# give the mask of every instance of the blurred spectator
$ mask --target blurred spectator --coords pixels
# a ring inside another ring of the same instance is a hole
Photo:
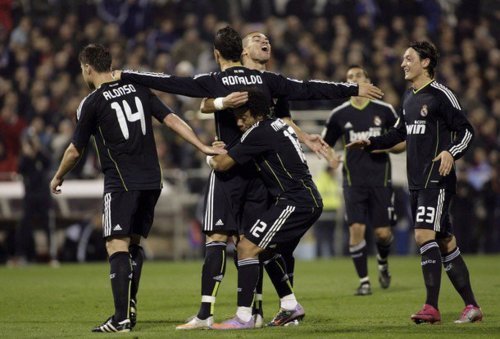
[[[337,222],[337,214],[342,205],[340,187],[338,180],[335,175],[335,171],[336,170],[329,166],[321,172],[318,177],[314,180],[323,200],[323,211],[320,217],[314,226],[314,235],[316,239],[316,257],[331,257],[335,254],[334,243],[334,234]]]
[[[457,92],[476,130],[475,147],[482,149],[482,156],[471,150],[463,163],[466,182],[473,187],[478,201],[485,201],[481,208],[465,210],[476,220],[488,220],[492,227],[498,228],[498,219],[491,219],[491,215],[499,215],[498,190],[488,190],[494,185],[499,147],[500,89],[499,81],[500,57],[498,14],[500,1],[416,0],[209,0],[158,1],[142,0],[68,1],[22,1],[0,0],[0,179],[14,178],[20,149],[20,133],[37,116],[43,117],[46,138],[51,140],[48,146],[54,147],[52,156],[57,157],[79,103],[88,93],[82,79],[75,52],[90,42],[104,43],[110,48],[116,69],[128,67],[180,75],[210,72],[216,69],[213,56],[212,39],[216,29],[228,23],[244,34],[257,30],[267,32],[273,46],[273,59],[268,69],[295,78],[316,78],[322,80],[338,81],[344,78],[347,64],[360,63],[372,71],[372,81],[385,91],[384,100],[398,107],[401,95],[407,86],[400,67],[400,58],[410,39],[431,38],[441,52],[439,71],[436,78]],[[204,162],[175,138],[165,137],[160,133],[161,160],[167,174],[169,169],[202,168]],[[212,125],[196,118],[196,101],[167,95],[162,97],[182,116],[188,115],[200,133],[213,136]],[[97,175],[97,156],[91,150],[87,161],[79,165],[78,176],[93,177]],[[293,102],[292,109],[330,109],[332,102]],[[491,247],[483,238],[475,250],[484,251]],[[200,190],[192,184],[189,189]]]
[[[19,162],[18,172],[23,176],[24,191],[23,206],[23,215],[15,232],[15,253],[14,264],[24,265],[27,262],[31,262],[38,259],[35,246],[34,235],[35,229],[40,228],[44,230],[46,236],[49,259],[56,260],[56,254],[53,236],[54,228],[54,222],[52,212],[52,201],[49,189],[49,180],[50,158],[48,151],[44,144],[44,127],[42,118],[35,118],[32,123],[24,132],[21,140],[22,146],[22,153]]]

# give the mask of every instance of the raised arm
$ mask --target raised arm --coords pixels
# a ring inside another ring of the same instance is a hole
[[[286,78],[281,75],[269,72],[263,72],[262,74],[265,80],[269,85],[272,92],[273,97],[282,97],[286,96],[290,100],[314,100],[331,99],[348,98],[352,96],[361,96],[373,99],[378,99],[383,96],[383,92],[377,87],[371,84],[364,83],[360,84],[314,80],[305,81]]]
[[[201,113],[213,113],[216,111],[222,110],[228,108],[234,108],[238,107],[242,105],[248,101],[248,92],[233,92],[225,97],[220,97],[215,99],[213,98],[204,98],[201,103],[200,108]]]
[[[323,139],[320,135],[316,134],[309,134],[303,131],[299,126],[295,124],[291,117],[283,117],[282,120],[284,120],[287,124],[293,128],[298,137],[299,141],[303,143],[310,149],[320,158],[322,157],[328,160],[328,150],[329,148],[327,143]]]
[[[210,74],[201,74],[194,77],[182,77],[174,76],[162,73],[143,72],[139,72],[128,70],[123,71],[114,71],[113,74],[114,78],[128,80],[135,83],[160,91],[192,97],[214,97],[206,81],[210,78]]]
[[[195,147],[202,152],[208,155],[224,154],[228,152],[221,148],[217,148],[205,145],[196,135],[190,126],[183,120],[173,113],[166,115],[164,121],[165,125],[173,130],[184,139]]]
[[[72,142],[67,148],[63,156],[62,160],[58,169],[50,183],[50,188],[52,193],[56,194],[60,194],[61,192],[60,186],[62,185],[64,180],[64,176],[73,169],[78,162],[81,157],[82,151],[81,153]]]

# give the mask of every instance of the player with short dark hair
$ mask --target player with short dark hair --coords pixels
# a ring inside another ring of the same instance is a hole
[[[293,251],[297,244],[289,244],[289,247],[283,246],[280,253],[270,260],[265,260],[265,268],[280,298],[282,304],[287,300],[294,298],[293,286],[294,274],[294,262]],[[243,49],[241,57],[243,65],[248,68],[262,71],[266,71],[266,65],[270,59],[272,47],[268,38],[265,34],[256,31],[247,34],[242,40]],[[273,100],[273,105],[271,108],[271,114],[275,117],[282,119],[293,128],[297,135],[299,140],[304,143],[319,156],[328,154],[325,148],[328,148],[320,136],[315,134],[311,135],[302,131],[293,121],[290,113],[288,101],[284,98],[278,98]],[[234,92],[225,97],[216,99],[208,98],[203,99],[201,105],[200,110],[205,113],[212,113],[216,111],[214,100],[221,100],[223,108],[232,108],[237,107],[247,100],[247,92]],[[263,307],[262,302],[263,280],[262,267],[256,289],[254,307],[253,311],[255,320],[255,327],[263,327]],[[246,221],[252,221],[255,217],[244,215],[241,227],[252,227]],[[259,176],[254,179],[256,185],[262,184]],[[260,212],[252,208],[253,214]],[[248,192],[249,197],[256,196]],[[239,234],[245,234],[242,229]],[[274,324],[272,320],[269,324]],[[293,323],[298,324],[298,321]]]
[[[228,150],[228,154],[211,158],[208,162],[215,171],[227,171],[237,164],[252,163],[259,168],[259,172],[273,199],[273,204],[252,222],[252,227],[246,228],[243,235],[237,245],[238,263],[238,307],[235,317],[221,323],[212,325],[213,329],[225,330],[230,329],[246,329],[255,327],[252,315],[252,305],[254,301],[254,292],[259,276],[259,253],[265,253],[264,260],[273,258],[276,253],[280,253],[280,247],[291,243],[298,244],[298,241],[319,217],[323,206],[321,197],[310,175],[306,160],[294,130],[281,119],[269,118],[269,105],[264,94],[257,91],[250,91],[248,101],[244,106],[234,109],[238,125],[244,133],[238,143]],[[281,310],[273,321],[272,326],[280,326],[300,319],[305,315],[302,307],[295,302],[295,307]]]
[[[438,307],[438,300],[441,283],[441,263],[453,285],[464,301],[465,307],[456,323],[468,323],[482,320],[483,314],[474,296],[467,267],[460,253],[449,217],[449,206],[456,189],[456,178],[454,161],[462,157],[470,146],[474,135],[473,128],[467,119],[457,98],[451,90],[434,79],[435,68],[438,58],[438,52],[434,45],[426,41],[418,41],[410,44],[403,56],[402,67],[406,79],[412,83],[412,87],[406,91],[403,97],[402,112],[395,128],[391,129],[387,134],[353,142],[348,147],[363,147],[368,150],[385,149],[406,140],[408,180],[415,230],[415,238],[421,254],[421,266],[427,294],[425,303],[422,309],[410,317],[416,323],[438,323],[442,319]]]
[[[159,90],[171,93],[195,97],[208,97],[217,98],[242,90],[246,91],[249,87],[260,90],[266,96],[268,104],[272,104],[272,98],[286,98],[294,100],[332,99],[359,95],[374,98],[379,98],[383,94],[378,88],[370,84],[351,84],[312,80],[304,81],[289,79],[274,73],[248,69],[242,65],[240,61],[234,61],[236,54],[242,52],[242,41],[238,33],[229,26],[217,31],[214,44],[214,56],[222,71],[188,77],[180,77],[163,74],[126,71],[116,74],[123,78]],[[225,273],[225,250],[228,236],[238,233],[242,213],[246,211],[259,211],[267,201],[262,195],[268,193],[261,189],[250,201],[245,193],[255,175],[255,170],[248,166],[236,166],[226,173],[211,173],[207,189],[203,230],[207,237],[206,248],[206,258],[211,257],[211,261],[205,260],[202,272],[202,291],[201,306],[197,316],[192,319],[186,324],[175,327],[179,329],[208,328],[213,322],[213,311],[218,287]],[[228,149],[238,142],[241,134],[231,111],[217,107],[215,118],[216,132],[218,140],[223,141]]]
[[[391,228],[394,210],[393,205],[393,192],[391,182],[391,165],[389,155],[385,153],[368,153],[361,150],[351,150],[345,149],[345,145],[358,139],[381,135],[394,125],[397,119],[397,115],[392,105],[379,100],[373,100],[357,97],[352,98],[334,109],[326,123],[323,136],[326,141],[332,148],[341,137],[345,153],[343,167],[343,179],[346,219],[349,226],[349,249],[360,283],[355,295],[368,295],[372,293],[368,273],[367,256],[368,252],[365,237],[367,223],[373,228],[377,250],[377,258],[379,274],[379,281],[382,288],[389,288],[391,277],[388,268],[388,257],[393,239]],[[370,81],[366,70],[358,65],[350,65],[347,71],[347,81],[357,83]],[[333,161],[334,168],[338,167],[339,161]]]
[[[65,175],[76,165],[92,135],[98,153],[104,175],[103,231],[110,264],[110,276],[115,308],[115,313],[101,325],[94,328],[92,332],[129,332],[136,322],[137,294],[144,256],[143,250],[140,244],[141,237],[147,237],[153,222],[155,206],[162,188],[162,178],[153,134],[152,117],[165,124],[205,154],[218,154],[226,152],[205,145],[199,140],[189,126],[158,99],[148,88],[123,80],[114,80],[111,71],[111,56],[108,50],[101,45],[90,44],[80,52],[79,59],[84,80],[93,92],[83,99],[77,110],[77,124],[72,141],[66,150],[60,165],[50,184],[53,194],[59,194]]]

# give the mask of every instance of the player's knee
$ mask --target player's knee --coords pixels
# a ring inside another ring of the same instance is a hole
[[[238,259],[257,258],[260,252],[262,252],[262,249],[245,238],[242,238],[238,243],[237,247]]]
[[[350,241],[350,245],[354,245],[358,244],[364,239],[366,226],[363,224],[358,223],[354,223],[349,226]]]
[[[446,238],[442,238],[437,241],[440,248],[441,253],[448,253],[455,249],[457,246],[457,244],[455,236],[452,235]]]
[[[117,252],[128,252],[129,245],[130,241],[130,238],[126,237],[121,237],[119,238],[107,238],[106,241],[106,248],[108,255],[109,256],[110,256]]]
[[[435,240],[436,236],[435,231],[426,229],[415,229],[415,240],[417,245],[419,246],[429,241],[434,240]]]
[[[390,241],[392,237],[392,233],[391,228],[387,226],[388,227],[383,227],[375,228],[374,232],[377,240],[377,242],[385,243]]]
[[[228,235],[223,233],[207,233],[206,236],[206,243],[213,242],[227,242],[228,238]]]

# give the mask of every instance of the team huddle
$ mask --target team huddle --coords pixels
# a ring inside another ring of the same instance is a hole
[[[354,295],[365,296],[372,293],[367,264],[366,225],[372,225],[377,249],[378,279],[382,288],[389,288],[391,281],[388,259],[393,238],[391,227],[394,223],[389,152],[407,151],[408,177],[416,240],[420,250],[423,276],[427,294],[424,307],[410,317],[416,323],[437,323],[441,320],[438,303],[442,266],[466,305],[456,323],[480,322],[483,315],[472,291],[467,267],[460,254],[449,219],[448,208],[457,183],[453,163],[463,155],[471,143],[474,132],[453,92],[433,79],[438,53],[433,45],[425,41],[412,43],[405,52],[401,66],[412,87],[404,95],[402,112],[399,116],[391,105],[381,101],[382,91],[370,83],[367,72],[359,65],[349,66],[345,82],[288,79],[284,76],[266,71],[266,65],[271,57],[271,46],[267,37],[259,32],[248,33],[243,39],[231,26],[218,30],[214,40],[214,57],[221,71],[189,77],[179,77],[166,74],[112,71],[110,52],[101,45],[90,44],[81,51],[79,57],[83,78],[92,91],[81,103],[77,112],[77,123],[73,138],[50,185],[53,193],[58,194],[65,176],[79,160],[91,137],[94,141],[104,175],[103,232],[109,257],[111,282],[115,312],[92,332],[130,332],[137,323],[138,289],[145,255],[140,243],[149,233],[153,223],[155,206],[162,190],[162,178],[152,130],[152,117],[165,124],[207,156],[207,163],[212,170],[207,182],[203,228],[206,238],[206,251],[201,277],[201,300],[198,312],[176,330],[231,330],[296,325],[305,317],[305,310],[294,293],[294,251],[301,238],[318,219],[323,211],[322,199],[311,176],[301,143],[325,159],[336,169],[343,161],[344,195],[349,235],[349,250],[360,281]],[[203,99],[200,112],[214,114],[217,141],[207,146],[198,138],[189,125],[158,99],[150,89]],[[292,120],[287,101],[333,99],[348,100],[333,110],[322,136],[303,132]],[[217,323],[213,320],[218,289],[226,271],[226,246],[232,236],[236,245],[235,262],[238,274],[237,308],[233,318]],[[279,310],[266,324],[263,319],[262,288],[264,271],[266,271],[280,299]],[[341,138],[345,155],[343,160],[332,148]]]

